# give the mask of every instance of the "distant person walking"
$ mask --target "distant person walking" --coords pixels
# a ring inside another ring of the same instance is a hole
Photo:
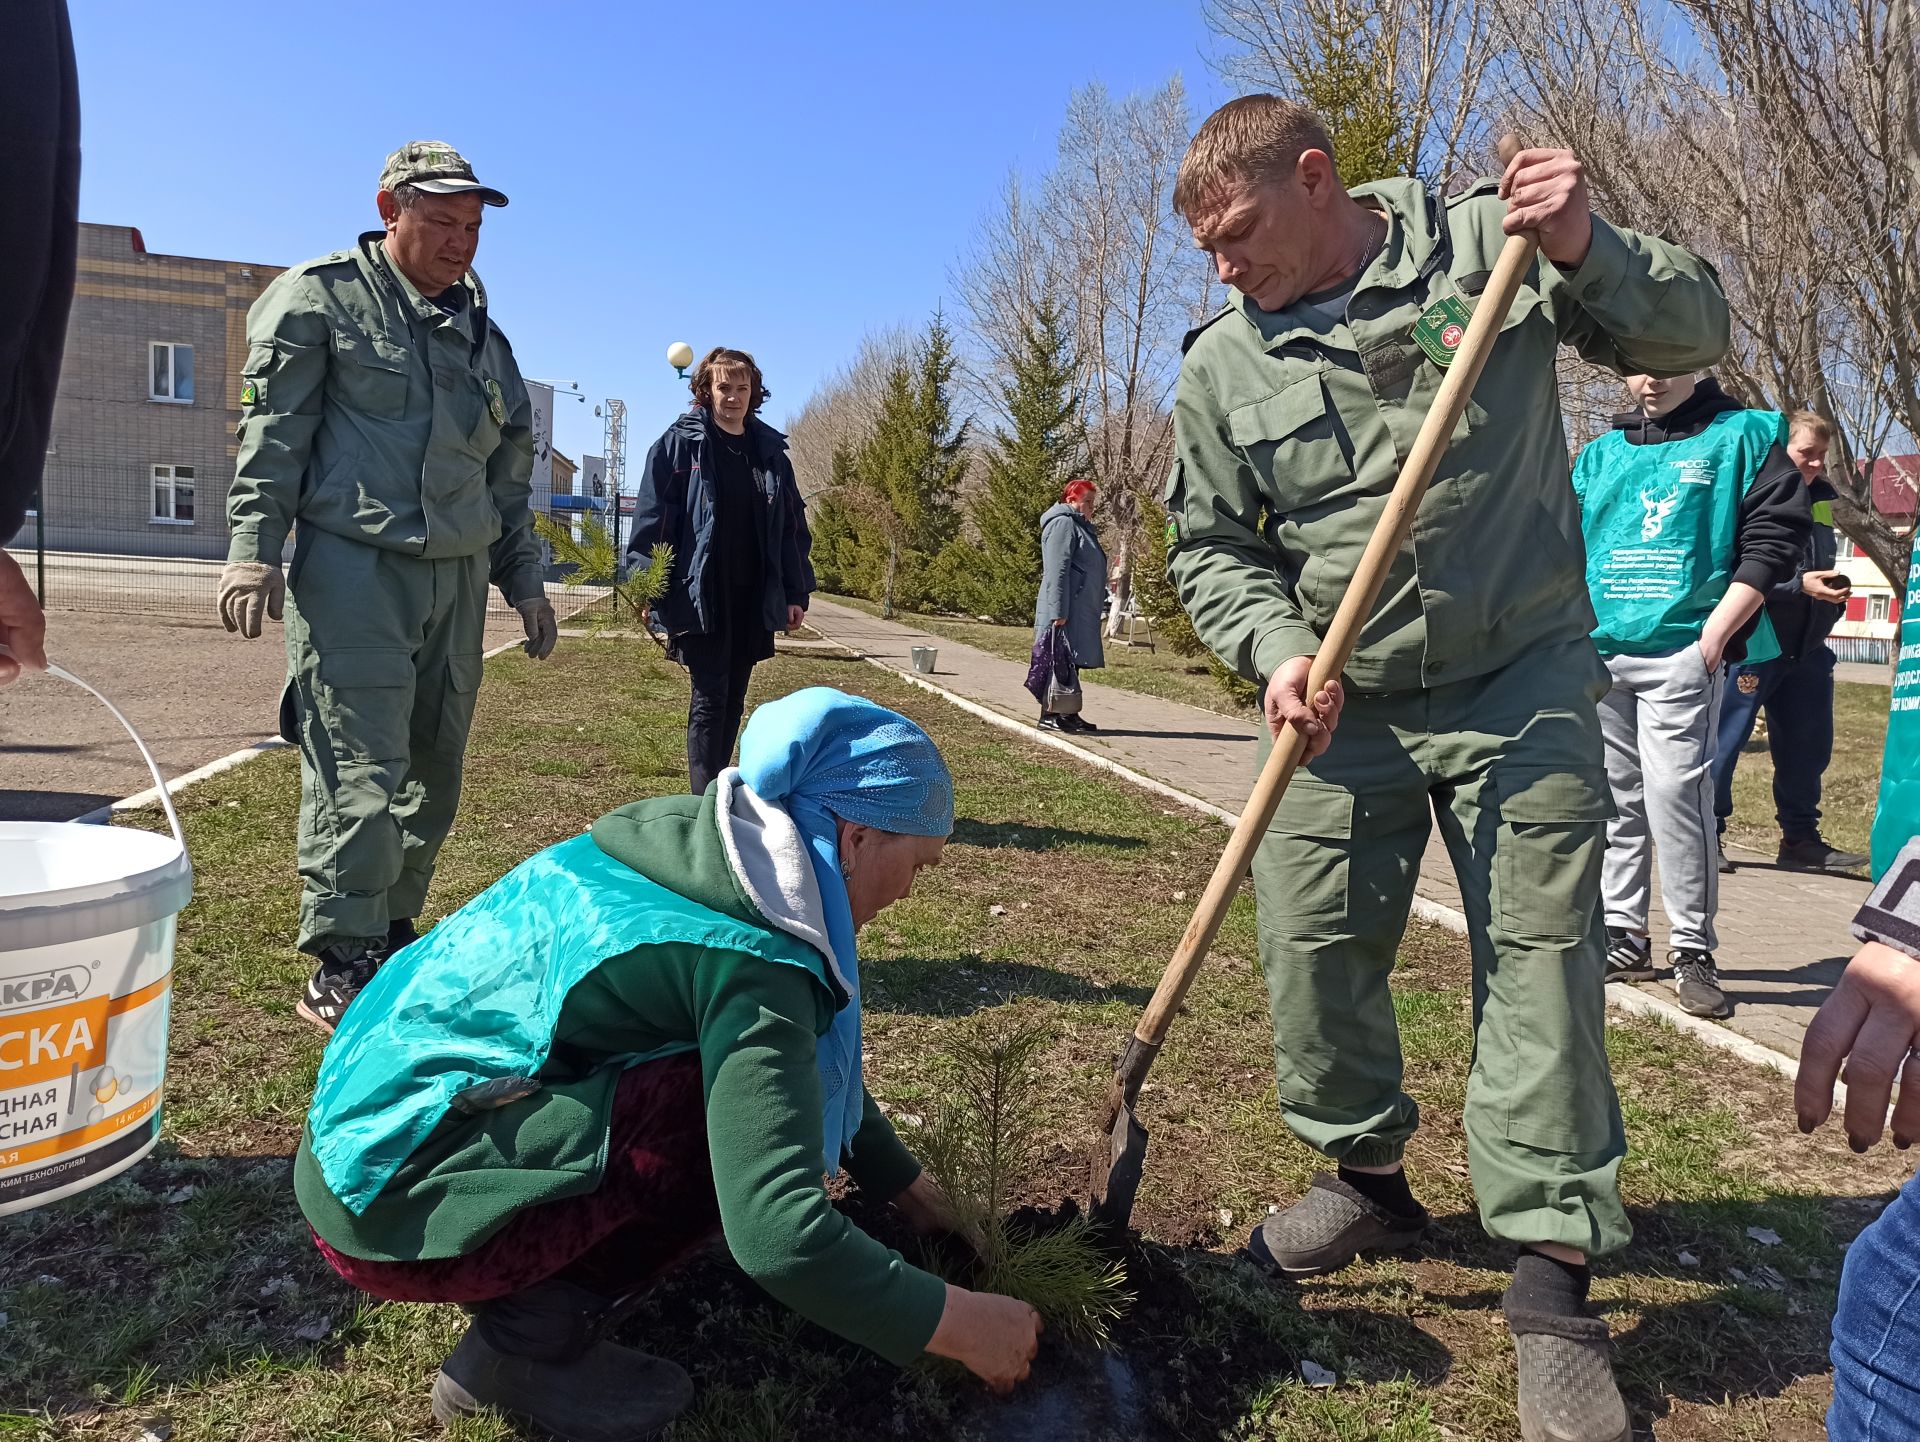
[[[1838,553],[1830,506],[1836,494],[1826,477],[1827,454],[1835,434],[1830,420],[1805,409],[1791,415],[1787,453],[1806,483],[1814,522],[1800,565],[1791,577],[1768,591],[1765,607],[1781,651],[1776,659],[1731,666],[1721,710],[1714,773],[1716,818],[1723,840],[1719,861],[1720,872],[1735,870],[1724,849],[1724,832],[1733,808],[1732,781],[1741,754],[1763,709],[1767,719],[1767,742],[1773,765],[1772,792],[1781,835],[1776,864],[1799,870],[1855,871],[1867,866],[1868,856],[1835,849],[1819,831],[1823,777],[1832,757],[1835,657],[1825,640],[1844,613],[1851,581],[1833,566]]]
[[[690,791],[699,796],[728,764],[739,734],[752,667],[774,655],[774,633],[801,627],[814,586],[810,537],[784,435],[758,418],[768,393],[758,364],[748,352],[716,346],[699,362],[690,385],[695,404],[672,423],[651,449],[644,469],[628,549],[629,564],[645,565],[656,545],[669,545],[674,557],[668,590],[654,606],[669,635],[669,653],[689,670],[691,687],[686,740]]]
[[[1091,522],[1098,491],[1091,481],[1076,478],[1064,487],[1062,501],[1047,510],[1041,518],[1042,576],[1036,602],[1035,642],[1046,639],[1049,628],[1060,628],[1076,666],[1082,670],[1104,667],[1102,628],[1106,599],[1107,559]],[[1060,715],[1047,711],[1043,705],[1040,727],[1068,732],[1098,731],[1098,726],[1081,715]]]

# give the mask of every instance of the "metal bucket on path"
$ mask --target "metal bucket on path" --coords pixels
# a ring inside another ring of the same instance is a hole
[[[85,682],[51,664],[48,673],[88,690],[126,727],[154,776],[172,836],[128,828],[60,823],[0,821],[0,1216],[30,1209],[81,1192],[133,1166],[151,1150],[160,1134],[176,918],[191,896],[192,874],[179,821],[153,755],[119,710]]]
[[[915,646],[910,649],[913,669],[920,674],[929,675],[934,674],[937,657],[937,648],[924,646]]]

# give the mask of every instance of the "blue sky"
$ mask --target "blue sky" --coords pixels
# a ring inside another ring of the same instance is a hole
[[[384,155],[408,138],[454,143],[513,204],[489,213],[477,265],[527,376],[578,380],[590,404],[559,406],[558,445],[573,456],[602,448],[590,402],[617,394],[629,403],[631,466],[685,400],[663,357],[671,340],[754,350],[775,393],[767,414],[779,424],[873,327],[923,319],[948,292],[951,266],[1010,168],[1047,165],[1070,91],[1094,79],[1120,94],[1184,75],[1197,118],[1226,96],[1204,62],[1209,41],[1195,0],[1035,0],[961,4],[618,4],[597,0],[302,6],[71,0],[83,101],[83,220],[139,226],[151,250],[284,265],[340,248],[377,223],[372,200]]]

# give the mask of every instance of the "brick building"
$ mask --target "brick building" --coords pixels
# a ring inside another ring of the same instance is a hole
[[[247,311],[281,267],[150,253],[131,226],[80,225],[78,272],[38,518],[49,550],[140,557],[224,559],[227,547],[226,498],[233,475]],[[36,523],[31,519],[20,543],[32,545]]]

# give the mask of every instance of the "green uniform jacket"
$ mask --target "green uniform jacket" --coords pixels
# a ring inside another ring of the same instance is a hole
[[[605,1162],[613,1093],[626,1057],[696,1049],[701,1059],[710,1158],[725,1240],[743,1270],[778,1300],[819,1324],[901,1365],[922,1354],[945,1305],[945,1284],[865,1235],[828,1201],[822,1178],[822,1088],[814,1047],[839,1003],[822,966],[817,972],[691,941],[645,945],[601,964],[573,986],[560,1010],[541,1091],[523,1101],[470,1116],[451,1109],[357,1214],[330,1191],[308,1134],[303,1136],[294,1171],[296,1198],[313,1229],[341,1253],[376,1261],[463,1256],[527,1207],[584,1193],[597,1186]],[[684,898],[756,929],[768,927],[741,889],[727,861],[710,790],[704,798],[670,797],[626,806],[595,823],[592,839],[602,851]],[[870,1098],[843,1163],[866,1190],[884,1199],[896,1196],[921,1170]]]
[[[1176,452],[1168,487],[1169,571],[1202,642],[1246,678],[1265,681],[1288,659],[1316,652],[1443,377],[1411,338],[1416,319],[1438,298],[1477,296],[1502,250],[1505,207],[1490,181],[1443,203],[1410,179],[1358,186],[1352,194],[1383,207],[1391,221],[1384,249],[1358,280],[1343,324],[1299,305],[1269,314],[1236,292],[1226,310],[1189,337],[1174,404]],[[1560,344],[1618,373],[1679,374],[1715,363],[1728,348],[1728,306],[1711,268],[1678,247],[1595,220],[1589,257],[1572,276],[1536,258],[1346,670],[1350,686],[1368,692],[1440,686],[1496,670],[1535,648],[1583,636],[1595,625],[1584,581],[1584,552],[1554,368]]]
[[[491,551],[491,577],[510,604],[543,595],[542,568],[528,507],[533,453],[530,401],[507,340],[488,317],[485,290],[471,273],[448,296],[458,302],[451,314],[421,295],[389,261],[375,231],[361,237],[356,247],[289,269],[273,281],[250,310],[235,479],[228,501],[231,560],[277,564],[294,521],[407,555],[438,559]]]

